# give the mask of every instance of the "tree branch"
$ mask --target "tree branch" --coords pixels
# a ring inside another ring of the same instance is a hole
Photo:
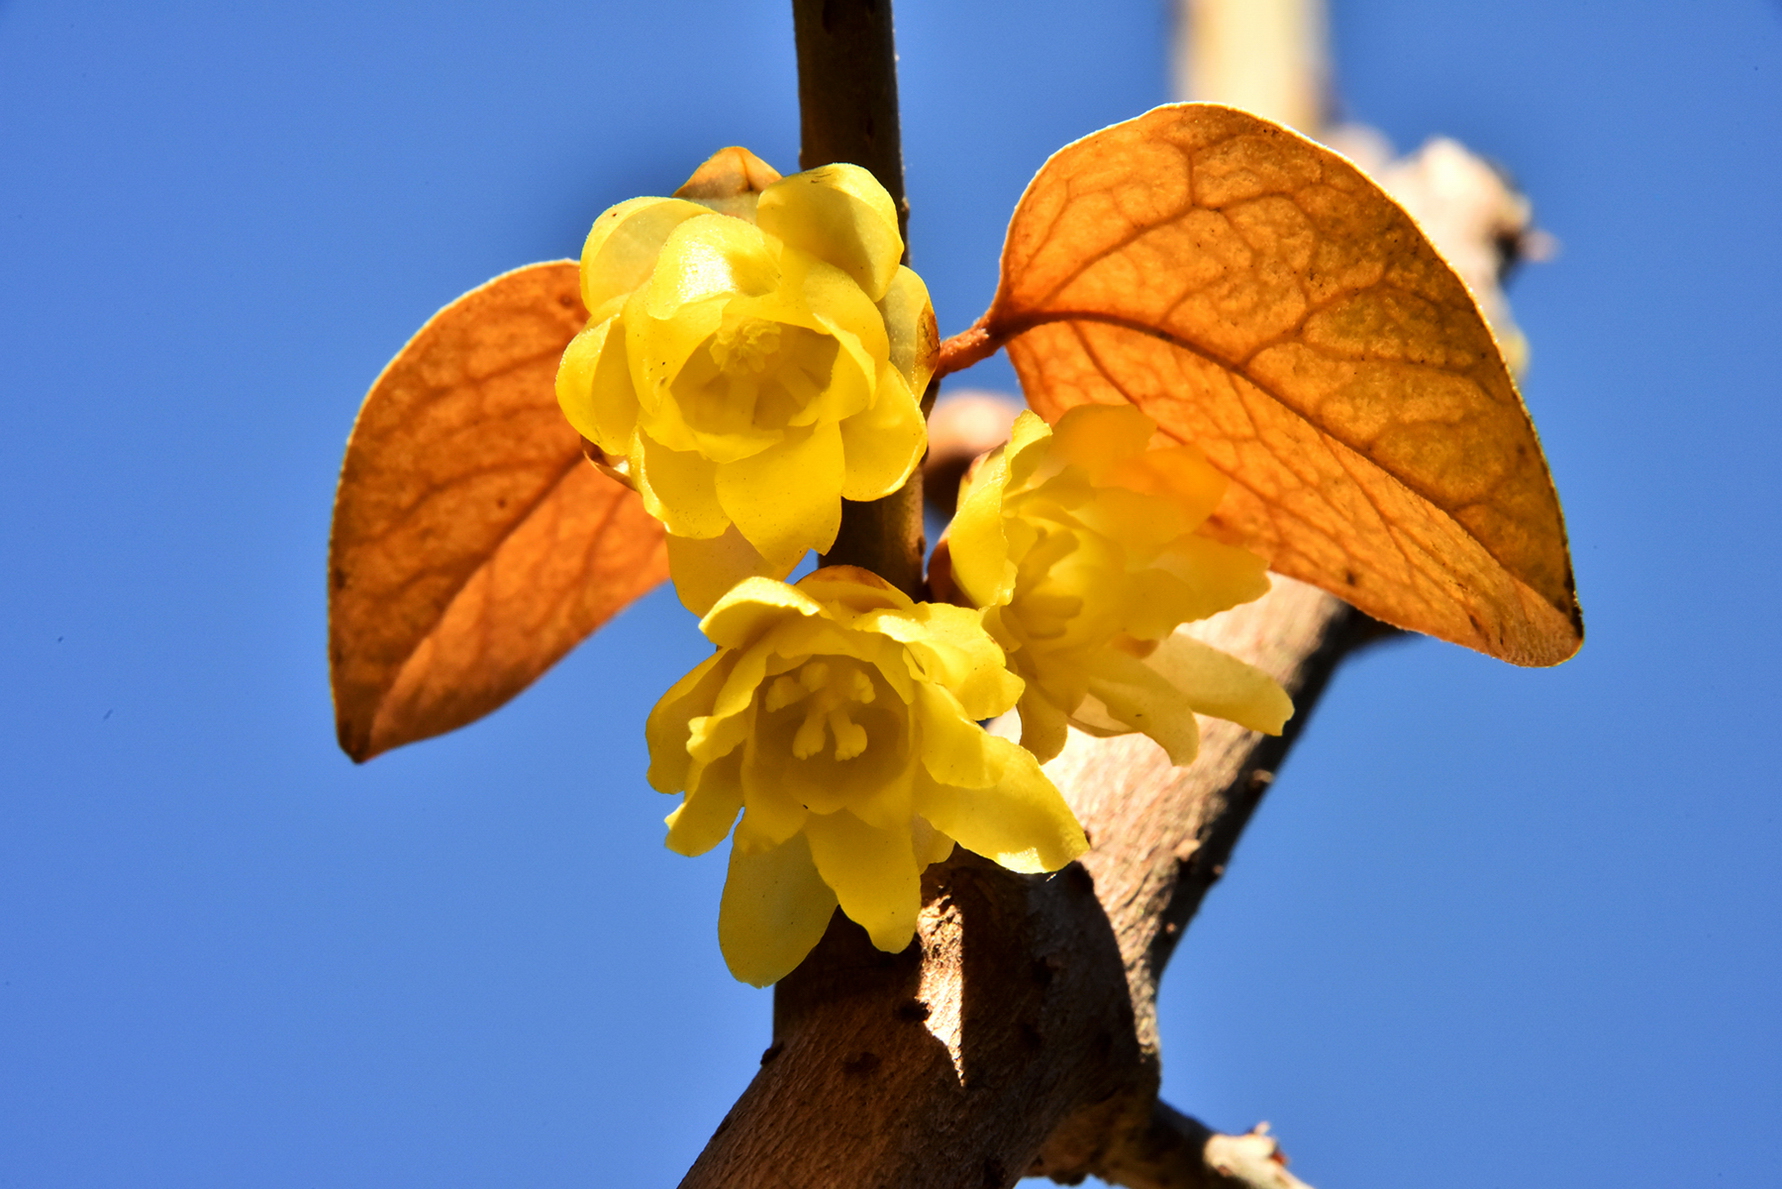
[[[809,169],[836,162],[853,163],[869,170],[888,192],[899,212],[900,230],[907,236],[908,207],[904,187],[891,0],[792,0],[801,120],[800,168]]]
[[[835,162],[848,162],[870,170],[896,205],[907,252],[908,205],[904,189],[891,0],[793,0],[801,121],[801,168],[808,169]],[[922,477],[919,468],[901,490],[883,499],[866,502],[844,501],[842,523],[836,542],[822,558],[822,565],[854,565],[873,571],[918,600],[923,597]],[[933,400],[932,389],[924,401],[925,409]]]
[[[1111,1143],[1098,1141],[1105,1153],[1094,1171],[1106,1181],[1133,1189],[1311,1189],[1287,1170],[1285,1157],[1264,1123],[1244,1135],[1224,1135],[1154,1098],[1148,1114],[1134,1115],[1134,1122]],[[1078,1183],[1088,1172],[1088,1164],[1061,1159],[1072,1155],[1068,1135],[1055,1134],[1041,1160],[1052,1162],[1031,1168],[1029,1174],[1049,1174],[1066,1183]]]
[[[1020,876],[964,852],[926,873],[918,943],[900,955],[882,955],[839,913],[818,950],[776,989],[773,1043],[756,1075],[682,1185],[750,1189],[840,1185],[931,1189],[1009,1185],[1032,1171],[1070,1183],[1093,1173],[1132,1186],[1253,1183],[1275,1151],[1260,1134],[1193,1141],[1192,1122],[1155,1102],[1160,1075],[1155,1009],[1156,983],[1182,929],[1224,870],[1232,847],[1341,657],[1374,633],[1372,622],[1315,588],[1277,577],[1271,595],[1199,625],[1197,635],[1275,674],[1294,695],[1299,711],[1282,738],[1266,738],[1221,721],[1205,720],[1201,755],[1179,770],[1144,736],[1096,739],[1074,734],[1067,751],[1048,767],[1090,834],[1092,852],[1056,876]],[[1195,1169],[1223,1171],[1224,1181],[1181,1179]]]
[[[925,872],[917,942],[901,954],[883,955],[839,912],[813,955],[775,988],[774,1037],[757,1074],[683,1181],[684,1189],[807,1189],[836,1186],[912,1189],[1000,1189],[1033,1172],[1072,1184],[1092,1174],[1136,1188],[1301,1189],[1263,1127],[1243,1136],[1222,1136],[1156,1100],[1160,1071],[1154,996],[1162,970],[1340,659],[1379,627],[1335,599],[1303,584],[1277,577],[1270,596],[1196,626],[1202,638],[1274,674],[1294,696],[1299,710],[1284,737],[1265,738],[1223,721],[1205,720],[1200,758],[1181,770],[1142,735],[1103,740],[1077,734],[1050,768],[1094,844],[1089,854],[1054,876],[1019,876],[965,851]],[[843,159],[865,166],[884,183],[905,219],[889,0],[794,0],[805,168]],[[920,477],[889,500],[845,506],[842,533],[824,562],[864,565],[920,597]],[[995,348],[963,335],[948,358],[955,366]]]
[[[1172,49],[1176,96],[1185,100],[1208,101],[1238,107],[1318,137],[1334,100],[1331,93],[1326,11],[1323,0],[1175,0],[1175,30]]]

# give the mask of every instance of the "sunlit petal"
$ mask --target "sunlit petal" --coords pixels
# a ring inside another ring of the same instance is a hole
[[[797,966],[822,937],[837,904],[836,895],[817,873],[806,838],[801,834],[770,850],[748,854],[733,848],[719,913],[719,942],[728,967],[737,979],[758,987],[777,982]]]

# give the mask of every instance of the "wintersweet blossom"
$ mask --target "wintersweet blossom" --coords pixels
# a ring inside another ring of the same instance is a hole
[[[986,627],[1008,653],[1009,665],[1026,683],[1019,705],[1023,744],[1045,761],[1063,749],[1067,724],[1100,736],[1142,731],[1164,747],[1175,765],[1192,761],[1198,746],[1197,711],[1276,735],[1293,711],[1287,694],[1265,673],[1176,629],[1180,625],[1257,598],[1270,589],[1264,560],[1245,550],[1217,542],[1198,532],[1228,484],[1191,445],[1149,447],[1157,425],[1134,406],[1089,406],[1070,409],[1052,429],[1030,411],[1017,418],[1009,444],[986,458],[966,480],[947,542],[953,582],[973,604],[984,609]]]
[[[842,501],[879,499],[901,487],[923,454],[926,437],[919,402],[933,369],[937,340],[930,298],[920,277],[899,263],[903,247],[893,201],[868,171],[850,164],[831,165],[783,178],[743,149],[728,149],[713,158],[673,197],[634,198],[606,210],[593,225],[582,254],[582,292],[590,320],[564,353],[557,380],[558,399],[570,423],[603,454],[608,472],[635,487],[667,530],[671,571],[683,602],[701,614],[738,580],[749,575],[786,576],[808,549],[829,549],[839,529]]]
[[[736,827],[719,919],[720,947],[735,977],[755,985],[768,985],[791,971],[820,939],[837,904],[886,952],[903,950],[913,937],[920,901],[919,872],[949,854],[955,842],[1017,872],[1056,871],[1088,847],[1066,802],[1029,752],[977,725],[1013,707],[1022,690],[975,611],[946,604],[916,603],[875,575],[851,566],[818,569],[794,586],[761,577],[747,579],[719,600],[699,625],[720,650],[669,690],[647,719],[651,784],[665,792],[685,792],[684,803],[668,817],[668,847],[687,856],[707,852]]]

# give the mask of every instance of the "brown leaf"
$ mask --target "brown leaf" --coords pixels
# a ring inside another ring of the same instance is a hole
[[[613,614],[667,577],[663,533],[635,495],[584,461],[580,439],[559,413],[553,384],[559,356],[585,320],[576,261],[534,264],[501,275],[436,313],[386,368],[367,395],[349,442],[336,500],[330,552],[330,656],[340,744],[356,761],[467,724],[505,703]]]
[[[1522,664],[1554,664],[1574,654],[1583,639],[1560,508],[1536,436],[1506,366],[1472,295],[1401,208],[1343,158],[1291,132],[1235,109],[1190,103],[1163,107],[1090,136],[1054,154],[1031,184],[1011,220],[999,293],[979,326],[949,346],[956,368],[1005,343],[1033,408],[1052,422],[1074,404],[1131,401],[1145,410],[1171,438],[1194,443],[1233,481],[1209,531],[1267,556],[1274,570],[1322,586],[1378,618]]]

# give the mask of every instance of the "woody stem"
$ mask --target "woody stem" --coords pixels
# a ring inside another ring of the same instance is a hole
[[[892,197],[907,246],[908,205],[904,193],[891,0],[792,0],[801,114],[801,169],[844,161],[868,169]],[[921,471],[917,470],[903,488],[883,499],[867,502],[844,501],[841,528],[833,546],[822,558],[822,565],[853,565],[873,571],[916,599],[924,598]],[[923,407],[932,403],[932,386]]]

